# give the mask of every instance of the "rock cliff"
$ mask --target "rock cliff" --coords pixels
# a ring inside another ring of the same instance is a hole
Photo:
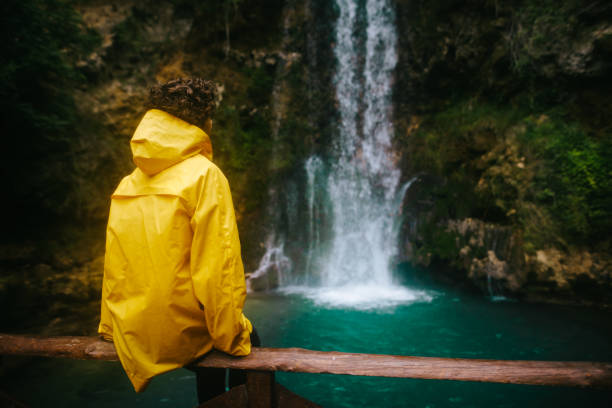
[[[399,56],[394,82],[395,154],[406,180],[417,177],[403,204],[402,260],[423,265],[495,295],[609,303],[612,286],[610,279],[612,215],[612,125],[609,114],[612,104],[612,5],[604,1],[395,0]],[[1,268],[41,277],[49,264],[55,270],[88,272],[94,277],[62,285],[63,274],[48,274],[60,292],[100,278],[93,272],[103,248],[96,244],[71,251],[69,241],[103,242],[109,195],[122,176],[132,170],[128,141],[143,111],[146,92],[152,83],[180,76],[196,75],[216,80],[224,97],[212,134],[216,160],[231,182],[247,270],[254,271],[263,253],[264,235],[272,217],[264,209],[275,208],[282,229],[293,202],[282,197],[301,194],[299,184],[284,181],[304,179],[303,160],[312,153],[324,153],[331,144],[338,118],[332,88],[335,6],[326,0],[158,1],[91,1],[76,2],[82,31],[96,34],[86,54],[59,48],[80,80],[68,85],[75,120],[60,123],[56,140],[10,142],[14,152],[37,150],[16,167],[11,159],[12,220],[33,219],[28,223],[16,222],[2,253]],[[299,257],[302,234],[294,229],[286,251]],[[16,253],[11,248],[20,238],[31,251]],[[71,266],[57,264],[57,252],[65,252]],[[37,219],[31,218],[31,208],[45,209]],[[4,94],[16,93],[19,88],[3,87]],[[8,277],[2,293],[14,286]],[[51,78],[41,89],[53,89]],[[297,226],[305,214],[296,214]]]
[[[459,280],[471,281],[485,293],[542,300],[582,301],[608,305],[611,298],[610,265],[611,261],[610,224],[612,188],[610,181],[611,123],[607,112],[612,104],[607,78],[612,72],[610,46],[612,23],[612,7],[604,2],[590,1],[535,2],[529,0],[508,2],[397,1],[402,42],[396,97],[398,148],[402,153],[405,176],[420,175],[404,202],[404,214],[409,221],[404,226],[404,258],[415,264],[440,266],[431,270]]]

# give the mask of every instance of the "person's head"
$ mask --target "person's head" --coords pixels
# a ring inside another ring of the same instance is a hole
[[[160,85],[156,85],[151,88],[147,105],[147,109],[157,109],[162,110],[175,116],[208,132],[212,126],[212,118],[217,106],[217,87],[213,81],[196,78],[179,78]]]

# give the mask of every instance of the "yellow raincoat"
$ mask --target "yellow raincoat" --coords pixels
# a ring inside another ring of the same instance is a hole
[[[181,367],[203,355],[213,348],[235,355],[248,355],[251,348],[249,336],[253,326],[242,312],[246,291],[238,234],[230,191],[226,178],[212,162],[212,148],[207,134],[199,128],[160,110],[147,111],[130,141],[137,169],[123,179],[112,196],[107,232],[101,314],[99,333],[106,339],[112,339],[122,364],[136,391],[144,390],[153,376]]]

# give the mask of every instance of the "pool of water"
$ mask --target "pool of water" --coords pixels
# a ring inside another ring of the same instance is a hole
[[[612,312],[581,307],[532,304],[510,301],[493,301],[484,297],[446,289],[420,288],[416,295],[404,303],[381,303],[380,307],[358,308],[337,307],[310,295],[308,291],[249,295],[245,311],[257,328],[266,347],[300,347],[318,350],[425,356],[503,359],[612,361]],[[277,380],[294,391],[326,407],[536,407],[549,406],[572,407],[580,406],[607,407],[612,399],[612,392],[568,388],[463,382],[284,373],[277,373]],[[30,359],[2,378],[2,389],[32,406],[93,407],[129,406],[134,407],[188,407],[197,405],[193,378],[189,371],[182,369],[157,377],[145,393],[135,394],[118,363],[48,359]]]

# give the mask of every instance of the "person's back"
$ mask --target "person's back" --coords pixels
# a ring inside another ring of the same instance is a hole
[[[252,326],[242,313],[246,292],[238,235],[229,186],[221,171],[211,162],[212,152],[210,141],[204,130],[211,114],[203,111],[203,126],[195,126],[173,115],[165,108],[148,110],[132,137],[131,145],[137,167],[132,174],[124,178],[113,194],[108,224],[100,333],[106,339],[112,339],[124,368],[137,391],[142,391],[153,376],[182,366],[193,361],[213,348],[235,355],[249,355],[251,344],[249,338]],[[173,86],[178,98],[193,103],[194,88],[205,86],[204,95],[215,85],[206,81],[194,83],[183,80],[168,84],[166,92],[172,95]]]

